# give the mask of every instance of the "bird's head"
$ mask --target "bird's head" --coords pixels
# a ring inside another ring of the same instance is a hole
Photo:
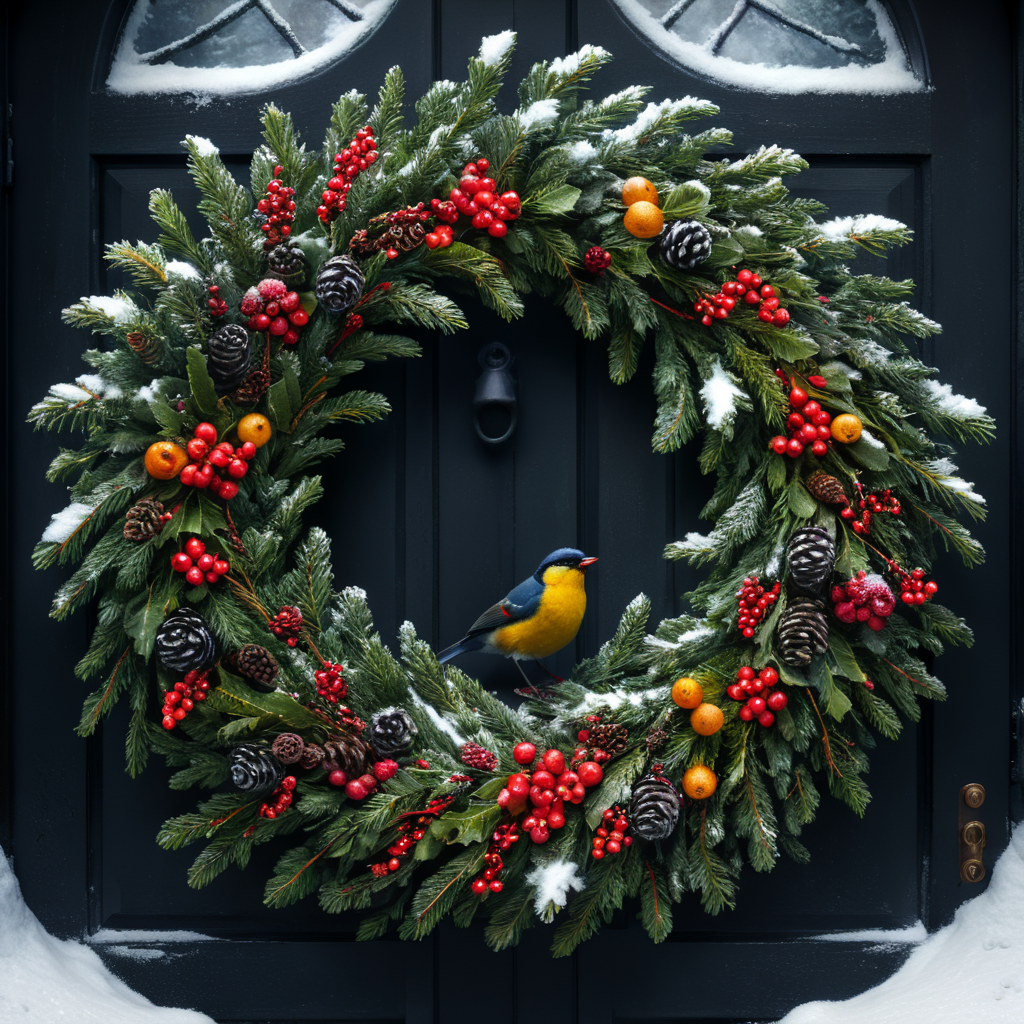
[[[559,576],[574,571],[584,574],[589,566],[597,561],[597,557],[587,557],[582,550],[571,548],[560,548],[548,555],[540,564],[534,575],[539,582],[546,583],[551,581],[548,570],[557,570]]]

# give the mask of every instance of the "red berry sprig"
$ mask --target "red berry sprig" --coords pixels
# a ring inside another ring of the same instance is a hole
[[[323,668],[314,672],[314,678],[318,695],[332,704],[336,704],[347,695],[347,685],[342,677],[343,665],[324,661]]]
[[[604,270],[608,268],[611,264],[612,260],[611,254],[598,245],[593,245],[584,255],[584,267],[589,273],[601,276]]]
[[[472,226],[478,229],[486,229],[489,235],[496,238],[504,237],[507,233],[507,222],[516,220],[521,212],[521,201],[517,192],[511,190],[499,195],[495,192],[497,186],[495,180],[485,175],[490,165],[486,158],[479,158],[465,165],[458,186],[450,191],[449,199],[459,213],[470,217]]]
[[[192,536],[185,543],[184,550],[176,553],[171,558],[171,566],[173,571],[184,573],[187,582],[195,587],[205,583],[213,584],[230,571],[230,564],[226,558],[221,555],[207,552],[205,543],[198,537]]]
[[[471,887],[473,892],[483,896],[487,891],[500,892],[503,888],[503,884],[499,877],[504,866],[501,853],[510,849],[520,838],[517,823],[511,822],[497,827],[492,835],[492,839],[484,858],[485,870],[473,880]]]
[[[837,584],[832,588],[831,595],[834,604],[833,613],[843,623],[865,622],[872,631],[881,631],[895,608],[895,598],[891,589],[879,575],[869,575],[865,570],[861,570],[844,584]]]
[[[215,285],[211,285],[208,289],[210,296],[207,302],[211,317],[216,318],[224,316],[228,309],[227,303],[219,295],[219,286]]]
[[[899,499],[892,495],[890,489],[883,490],[880,498],[876,493],[863,494],[863,485],[858,481],[854,484],[859,494],[858,507],[861,511],[861,515],[857,519],[855,510],[851,507],[843,508],[840,513],[841,517],[849,522],[853,530],[859,535],[870,534],[870,524],[872,516],[878,514],[887,514],[898,515],[902,512]]]
[[[268,620],[268,630],[276,636],[286,642],[288,646],[295,647],[302,628],[302,614],[299,608],[292,606],[283,606],[278,614]]]
[[[284,168],[279,165],[274,168],[273,178],[268,182],[265,195],[257,204],[257,212],[267,218],[261,225],[261,230],[265,233],[264,250],[268,251],[290,235],[296,207],[294,199],[295,189],[285,185],[277,179]]]
[[[885,559],[889,568],[900,580],[901,593],[900,598],[904,604],[920,606],[930,600],[937,593],[938,587],[934,581],[926,581],[924,569],[916,568],[909,573],[902,569],[894,560]]]
[[[779,328],[789,324],[790,313],[780,306],[780,301],[771,285],[764,283],[761,277],[747,269],[739,270],[735,280],[724,282],[715,295],[705,294],[694,303],[694,311],[703,314],[700,321],[706,326],[711,326],[715,320],[726,319],[736,306],[740,295],[745,305],[759,305],[758,318]]]
[[[738,616],[737,627],[745,638],[752,638],[762,619],[776,602],[781,592],[781,583],[776,582],[770,591],[761,586],[758,576],[744,578],[742,589],[737,593],[738,605]]]
[[[590,739],[590,732],[589,728],[582,728],[577,735],[578,745],[575,749],[570,760],[570,767],[577,770],[581,764],[589,760],[601,764],[608,762],[614,756],[609,752],[595,746],[591,747],[587,746]],[[601,715],[590,715],[585,718],[586,722],[596,726],[601,722]]]
[[[205,701],[210,685],[206,678],[206,672],[191,671],[185,675],[184,680],[176,683],[173,689],[165,692],[164,703],[162,710],[162,727],[168,730],[174,729],[180,721],[184,720],[194,707],[194,703]]]
[[[293,345],[298,342],[302,328],[308,323],[309,315],[302,306],[299,294],[288,289],[282,281],[268,277],[247,290],[240,303],[240,311],[248,318],[248,328],[255,331],[268,332],[272,336],[280,338],[283,344]]]
[[[217,443],[218,431],[212,423],[202,422],[194,428],[193,437],[185,446],[191,462],[180,471],[179,480],[183,485],[208,490],[228,502],[237,495],[239,489],[236,481],[242,479],[248,472],[250,462],[256,455],[256,446],[250,441],[236,448],[227,442]]]
[[[602,824],[597,830],[592,842],[592,848],[591,855],[593,859],[600,860],[608,854],[618,854],[623,847],[627,848],[632,845],[633,837],[625,834],[629,826],[629,821],[619,805],[615,806],[604,811],[602,817]]]
[[[397,830],[400,834],[398,840],[388,848],[389,859],[370,866],[371,873],[377,878],[381,878],[400,869],[403,864],[402,858],[407,858],[412,854],[417,843],[424,838],[432,820],[440,816],[452,802],[453,797],[449,795],[431,800],[425,811],[412,813],[404,816],[397,826]]]
[[[816,400],[810,399],[806,391],[796,385],[791,385],[788,400],[793,412],[788,416],[787,425],[788,437],[779,435],[771,439],[770,445],[777,454],[797,458],[809,444],[814,455],[820,458],[825,456],[832,443],[830,426],[833,417]],[[824,378],[813,377],[808,380],[816,387],[825,388]],[[783,371],[777,369],[776,374],[786,387],[790,382]]]
[[[260,807],[259,816],[273,819],[284,812],[293,802],[293,792],[297,784],[295,776],[286,776],[272,794],[268,802],[264,802]]]
[[[372,127],[368,125],[356,132],[348,147],[336,155],[334,161],[334,172],[321,196],[323,204],[317,207],[317,216],[325,225],[336,219],[345,208],[348,194],[356,177],[374,163],[378,157],[377,146]]]
[[[775,721],[775,713],[786,707],[788,703],[788,696],[781,690],[771,690],[779,681],[779,674],[775,668],[768,666],[755,673],[754,669],[748,666],[743,666],[737,672],[736,682],[727,687],[727,695],[734,700],[744,702],[738,713],[739,718],[746,723],[755,719],[764,727],[772,727]]]

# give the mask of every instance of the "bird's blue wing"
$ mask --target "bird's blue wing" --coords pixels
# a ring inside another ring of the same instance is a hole
[[[537,612],[545,586],[532,577],[512,590],[505,598],[482,613],[467,632],[467,638],[486,633],[506,625],[529,618]]]

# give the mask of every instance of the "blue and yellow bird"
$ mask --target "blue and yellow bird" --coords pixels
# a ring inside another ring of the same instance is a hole
[[[575,548],[560,548],[546,557],[533,575],[513,589],[507,596],[480,615],[462,639],[438,654],[438,661],[444,663],[464,653],[478,652],[502,655],[516,660],[544,658],[562,649],[576,637],[587,607],[584,580],[586,570],[598,560]]]

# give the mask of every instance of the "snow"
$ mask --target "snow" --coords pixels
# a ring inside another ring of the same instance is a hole
[[[589,162],[597,157],[597,150],[590,141],[584,139],[576,142],[566,149],[569,160],[574,164],[581,165]]]
[[[524,131],[529,131],[535,126],[541,126],[550,122],[558,116],[558,108],[559,104],[557,98],[549,98],[535,102],[518,114],[520,124]]]
[[[63,510],[52,515],[51,521],[42,534],[41,542],[62,544],[68,540],[71,536],[94,511],[94,506],[79,502],[73,502]]]
[[[864,430],[863,428],[860,436],[863,441],[869,446],[877,449],[886,450],[886,446],[883,442],[876,438],[865,428]]]
[[[173,56],[161,64],[147,64],[134,45],[140,30],[149,13],[150,4],[135,3],[124,30],[106,84],[110,91],[123,95],[185,94],[203,105],[213,96],[227,96],[268,91],[277,86],[308,77],[336,62],[372,32],[389,15],[397,0],[372,0],[361,7],[363,18],[355,22],[342,17],[334,27],[326,29],[326,41],[296,58],[244,67],[190,67],[175,64]]]
[[[867,5],[875,16],[879,36],[885,47],[886,56],[883,62],[865,66],[853,63],[840,67],[810,67],[799,65],[772,66],[767,64],[741,61],[712,53],[705,44],[686,40],[668,30],[637,0],[613,0],[624,16],[685,67],[722,82],[756,92],[796,95],[805,93],[887,95],[927,91],[926,86],[914,74],[908,64],[902,48],[888,17],[877,0],[867,0]]]
[[[686,535],[683,541],[679,541],[675,542],[671,545],[673,549],[683,555],[704,552],[712,548],[715,542],[710,536],[703,535],[694,531],[690,531]]]
[[[646,87],[638,85],[632,85],[616,93],[610,94],[602,99],[597,106],[602,107],[606,107],[614,105],[626,100],[641,100],[648,90]]]
[[[90,392],[103,398],[111,399],[121,397],[122,391],[117,385],[109,383],[100,376],[93,374],[84,374],[76,378],[76,383]]]
[[[602,134],[605,139],[628,143],[635,142],[644,136],[657,121],[680,110],[707,109],[716,109],[714,104],[709,101],[689,96],[678,100],[666,99],[658,103],[650,102],[631,124],[619,129],[606,129]]]
[[[219,148],[209,139],[205,137],[186,134],[186,140],[192,143],[196,150],[199,156],[208,157],[219,156]]]
[[[135,992],[112,974],[94,950],[75,940],[60,940],[48,934],[24,902],[11,865],[0,849],[0,1016],[0,1020],[30,1024],[186,1024],[212,1024],[211,1018],[192,1010],[159,1007]],[[142,954],[160,951],[136,950]]]
[[[763,234],[762,230],[757,226],[750,224],[740,225],[734,229],[734,234],[744,234],[753,237],[761,237]]]
[[[943,478],[939,481],[943,487],[961,494],[964,498],[978,504],[986,504],[985,498],[974,490],[974,484],[966,481],[958,477]]]
[[[664,649],[676,649],[695,641],[713,635],[715,630],[707,625],[697,625],[681,634],[674,642],[650,635],[646,636],[645,641],[648,646]]]
[[[944,413],[954,417],[967,419],[978,418],[986,414],[986,408],[973,399],[954,393],[950,385],[929,379],[922,381],[922,385],[932,399]]]
[[[923,922],[919,920],[915,924],[901,929],[869,929],[856,931],[824,934],[812,937],[815,941],[854,942],[870,942],[885,945],[917,944],[926,940],[928,936],[927,930]]]
[[[151,381],[149,385],[142,387],[138,390],[135,396],[137,400],[152,404],[162,400],[158,394],[158,390],[162,382],[160,378],[156,378]]]
[[[878,986],[842,1002],[818,1001],[792,1009],[780,1024],[945,1024],[962,1024],[971,1020],[992,1024],[1019,1024],[1024,1015],[1024,829],[1018,825],[1005,852],[994,865],[987,889],[958,909],[952,923],[923,941],[894,975]],[[884,934],[873,941],[892,942],[893,936]]]
[[[175,275],[182,278],[189,279],[199,279],[201,274],[190,264],[184,261],[172,260],[165,265],[165,271],[167,275]]]
[[[460,734],[453,724],[419,696],[414,691],[411,695],[414,704],[426,712],[428,716],[436,727],[450,737],[455,743],[460,745],[466,742],[465,738]]]
[[[574,75],[585,60],[592,57],[602,58],[611,56],[603,47],[586,44],[577,51],[562,58],[553,59],[549,66],[549,71],[560,77]]]
[[[510,29],[494,35],[488,36],[482,39],[478,55],[480,60],[487,66],[493,66],[499,63],[514,44],[516,40],[516,33]]]
[[[614,711],[625,703],[637,708],[648,701],[664,699],[665,695],[664,687],[657,687],[643,691],[629,691],[621,688],[604,692],[591,691],[585,694],[584,698],[569,714],[570,718],[588,713],[599,707]]]
[[[848,240],[852,236],[861,236],[877,232],[906,230],[906,225],[900,221],[877,214],[869,214],[834,218],[818,225],[819,231],[827,238],[838,241]]]
[[[80,297],[80,302],[101,312],[116,323],[124,323],[131,319],[138,311],[138,306],[126,299],[112,296],[93,295]]]
[[[100,929],[86,939],[91,944],[97,945],[132,943],[189,943],[203,941],[217,941],[211,936],[189,930],[148,930],[130,929],[126,930]]]
[[[734,421],[738,402],[745,398],[745,394],[733,381],[731,377],[723,368],[720,359],[716,359],[713,365],[711,376],[706,380],[700,394],[704,402],[708,425],[717,430],[722,430]]]
[[[559,858],[536,867],[526,875],[526,881],[536,888],[535,909],[538,916],[545,918],[551,903],[559,909],[566,904],[569,890],[582,891],[585,886],[585,878],[579,874],[576,863]]]
[[[75,385],[61,383],[53,385],[49,388],[49,393],[55,397],[71,403],[77,403],[92,400],[95,395],[79,386]]]

